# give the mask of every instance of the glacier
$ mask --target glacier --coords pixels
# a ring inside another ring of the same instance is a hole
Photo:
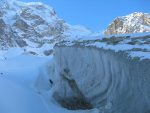
[[[150,64],[150,59],[146,58],[147,59],[140,59],[140,56],[131,56],[130,54],[135,51],[130,52],[126,50],[121,50],[122,48],[119,49],[122,51],[116,51],[115,48],[106,48],[112,44],[108,44],[102,47],[100,39],[92,41],[87,41],[83,40],[83,41],[63,42],[56,44],[54,48],[55,53],[54,58],[55,63],[53,64],[55,68],[52,79],[55,83],[53,96],[57,101],[62,106],[68,109],[91,109],[95,108],[99,109],[100,113],[150,113],[150,74],[149,76],[150,70],[149,71]],[[96,44],[94,43],[99,43],[100,47],[98,46],[92,46]],[[116,47],[113,44],[112,47]],[[132,47],[135,48],[134,44]]]
[[[149,14],[143,13],[135,13],[122,17],[118,17],[104,32],[105,35],[99,33],[95,33],[80,25],[71,25],[67,23],[62,19],[58,17],[54,9],[42,3],[36,2],[26,3],[16,0],[0,0],[0,18],[1,16],[0,23],[0,72],[0,113],[61,113],[150,113],[150,77],[149,73],[150,61],[150,41]],[[138,33],[140,32],[147,32],[145,33]],[[123,33],[130,33],[128,34],[122,34]]]

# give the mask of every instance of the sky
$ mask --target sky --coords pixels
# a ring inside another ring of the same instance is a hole
[[[23,0],[21,1],[29,2],[31,1],[42,2],[54,8],[58,16],[63,19],[68,23],[72,25],[82,25],[92,30],[93,31],[101,31],[105,30],[110,23],[117,17],[119,16],[123,16],[134,12],[141,12],[150,13],[150,0]]]

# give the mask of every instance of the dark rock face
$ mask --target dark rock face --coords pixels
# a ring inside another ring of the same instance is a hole
[[[108,27],[105,31],[104,34],[108,35],[117,34],[126,34],[137,33],[146,32],[150,32],[150,15],[146,13],[133,13],[129,15],[116,18]]]
[[[10,26],[7,26],[5,22],[1,19],[0,20],[0,46],[1,44],[0,49],[6,49],[10,47],[15,47],[16,46],[15,37],[18,36],[14,33],[13,32],[13,31]]]

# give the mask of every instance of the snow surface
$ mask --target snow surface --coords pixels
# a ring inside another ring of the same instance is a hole
[[[84,36],[80,38],[74,38],[67,40],[67,39],[55,45],[67,46],[71,46],[76,45],[81,46],[101,48],[108,50],[112,50],[116,52],[122,51],[128,53],[128,55],[132,58],[138,57],[142,60],[143,59],[150,59],[150,42],[149,44],[150,36],[150,32],[146,32],[148,33],[140,33],[117,35],[95,35]]]

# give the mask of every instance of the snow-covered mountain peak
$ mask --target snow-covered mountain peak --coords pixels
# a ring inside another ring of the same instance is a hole
[[[17,0],[1,0],[0,3],[0,9],[3,10],[16,10],[20,7],[23,6],[24,3]]]
[[[135,12],[126,16],[120,17],[121,18],[125,21],[132,22],[134,22],[131,24],[144,24],[145,18],[149,18],[148,17],[150,18],[150,15],[147,13],[137,12]]]
[[[56,14],[55,10],[51,7],[39,2],[29,2],[31,3],[27,3],[22,9],[24,11],[25,9],[28,13],[29,12],[33,14],[40,15],[42,18],[43,14],[44,16],[48,16],[50,20],[50,17],[55,16],[56,16]]]
[[[129,34],[133,33],[148,32],[150,31],[150,14],[146,13],[138,12],[134,12],[134,13],[124,16],[118,17],[111,23],[105,31],[104,34],[108,35],[115,34]]]
[[[53,49],[51,45],[53,45],[59,41],[63,40],[65,38],[77,37],[79,34],[86,35],[91,34],[92,32],[83,27],[78,27],[67,24],[64,20],[58,17],[55,11],[52,7],[49,6],[39,2],[35,2],[25,3],[18,0],[12,0],[10,1],[6,0],[2,0],[0,3],[1,4],[0,11],[0,26],[3,26],[3,30],[1,27],[3,33],[0,33],[0,49],[6,49],[6,50],[12,47],[20,47],[25,49],[28,51],[34,51],[34,52],[48,44],[50,45],[50,48],[47,48],[47,50]],[[44,51],[43,48],[42,51]]]

